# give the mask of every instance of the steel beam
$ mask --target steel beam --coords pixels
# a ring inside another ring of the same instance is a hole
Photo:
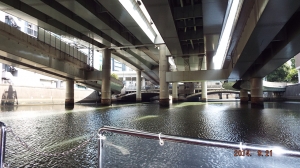
[[[222,69],[224,70],[209,70],[191,71],[182,71],[166,72],[166,82],[197,82],[202,81],[221,80],[227,80],[229,75],[229,72],[230,71]]]
[[[143,2],[146,8],[162,37],[169,50],[172,55],[182,55],[182,51],[177,32],[174,22],[172,11],[170,7],[169,2],[168,0],[143,0]]]
[[[118,22],[112,15],[107,12],[103,13],[100,13],[96,10],[99,8],[105,9],[105,7],[98,2],[96,1],[88,1],[88,2],[85,0],[76,0],[77,2],[87,9],[99,19],[112,29],[112,30],[116,32],[133,45],[142,45],[142,44],[134,35],[130,33],[130,31]]]
[[[174,8],[174,19],[177,20],[185,19],[189,19],[197,17],[202,17],[202,5],[200,4],[196,4],[198,5],[191,5],[182,7],[178,7]]]
[[[83,19],[72,11],[67,8],[66,7],[62,5],[58,2],[54,0],[54,1],[45,0],[41,0],[42,2],[46,4],[52,8],[56,10],[63,15],[64,15],[69,18],[75,22],[88,29],[92,32],[98,35],[108,41],[117,46],[121,46],[121,44],[99,29],[93,25]]]
[[[187,32],[180,32],[179,33],[178,32],[179,36],[180,41],[193,40],[197,40],[202,39],[202,40],[204,39],[203,32],[200,28],[198,31],[190,30],[185,31]]]
[[[261,1],[256,1],[255,5],[251,12],[248,20],[245,26],[242,34],[237,45],[235,50],[232,54],[232,60],[231,65],[228,67],[233,69],[230,75],[230,78],[240,79],[256,60],[263,51],[270,43],[287,22],[295,12],[299,9],[300,5],[300,1],[289,0],[281,1],[273,1],[263,0]],[[284,8],[281,6],[285,6]]]
[[[150,51],[149,48],[145,47],[138,47],[135,49],[137,49],[143,52],[147,55],[153,60],[157,63],[159,62],[159,57],[153,54],[154,53]]]
[[[153,65],[146,60],[144,59],[140,56],[134,52],[130,49],[123,49],[123,50],[138,60],[148,68],[148,69],[145,70],[151,70]]]
[[[300,25],[299,20],[300,16],[300,12],[296,12],[287,23],[281,30],[275,38],[276,40],[278,36],[279,35],[283,34],[286,36],[283,38],[281,38],[281,41],[275,41],[271,42],[269,46],[260,54],[260,56],[249,69],[245,74],[242,79],[248,79],[252,77],[258,78],[262,78],[278,68],[280,66],[296,55],[300,52],[300,48],[298,47],[300,42]]]

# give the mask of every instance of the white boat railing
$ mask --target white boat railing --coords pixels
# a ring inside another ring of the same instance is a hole
[[[147,132],[130,129],[119,128],[107,126],[104,126],[98,130],[98,167],[103,168],[104,164],[103,159],[104,149],[104,142],[106,138],[104,134],[107,133],[114,133],[127,135],[136,137],[140,137],[150,139],[158,140],[158,143],[162,146],[164,143],[164,141],[168,141],[173,142],[190,144],[197,145],[213,147],[225,148],[229,149],[233,149],[239,157],[245,151],[268,151],[272,153],[272,151],[278,155],[300,157],[300,151],[286,150],[278,147],[272,146],[265,146],[239,142],[233,142],[221,141],[205,139],[197,139],[168,135]]]
[[[6,132],[6,127],[4,123],[0,122],[0,168],[4,168],[4,164],[5,152]]]

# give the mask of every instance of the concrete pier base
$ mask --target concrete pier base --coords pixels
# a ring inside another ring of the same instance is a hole
[[[168,107],[170,105],[169,100],[170,99],[159,99],[159,102],[160,106],[164,107]]]
[[[177,103],[179,101],[178,98],[172,98],[172,102],[175,103]]]
[[[140,98],[136,98],[136,102],[138,103],[142,102],[142,99]]]
[[[106,106],[110,106],[111,104],[111,99],[101,99],[101,105]]]
[[[242,89],[241,91],[240,89],[240,103],[243,104],[248,104],[249,99],[247,90]]]
[[[251,97],[251,108],[264,108],[264,102],[263,97]]]

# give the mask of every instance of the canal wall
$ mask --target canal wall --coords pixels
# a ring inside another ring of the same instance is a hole
[[[54,88],[40,87],[20,86],[16,86],[5,84],[1,84],[0,86],[1,102],[1,106],[8,105],[24,105],[57,104],[64,104],[65,102],[65,88]],[[80,103],[89,103],[94,102],[92,103],[98,102],[100,101],[100,97],[98,93],[93,90],[87,89],[75,89],[74,92],[74,101]]]
[[[300,84],[296,84],[294,85],[290,85],[286,87],[286,91],[284,92],[282,98],[283,96],[284,100],[300,101]]]

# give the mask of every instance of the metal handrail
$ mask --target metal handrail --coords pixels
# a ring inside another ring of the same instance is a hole
[[[272,153],[288,156],[300,157],[300,151],[286,150],[278,147],[272,146],[265,146],[246,143],[238,142],[233,142],[223,141],[204,139],[196,139],[176,136],[170,135],[158,134],[147,132],[130,129],[119,128],[108,126],[104,126],[98,130],[98,136],[99,134],[98,143],[98,166],[101,168],[103,167],[103,162],[102,158],[103,154],[104,133],[109,132],[123,134],[151,139],[155,139],[160,141],[161,143],[161,140],[182,143],[198,145],[224,148],[235,149],[256,151],[261,150],[261,151],[270,150],[275,151]]]
[[[0,122],[0,168],[3,168],[4,166],[5,150],[6,134],[6,127],[4,123]]]

